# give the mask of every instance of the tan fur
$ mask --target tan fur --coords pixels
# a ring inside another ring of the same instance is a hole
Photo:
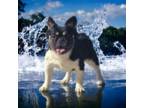
[[[101,74],[100,67],[97,65],[91,60],[85,60],[85,62],[95,70],[97,75],[95,76],[98,78],[95,78],[99,81],[102,81],[103,79],[102,75]]]

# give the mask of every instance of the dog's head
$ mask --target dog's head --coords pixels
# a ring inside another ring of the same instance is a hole
[[[48,23],[48,38],[49,38],[48,40],[50,49],[55,51],[58,54],[63,54],[67,52],[73,48],[75,38],[75,34],[78,32],[76,30],[77,20],[75,16],[73,16],[67,20],[64,26],[65,27],[61,27],[55,23],[55,21],[50,17],[49,16]]]

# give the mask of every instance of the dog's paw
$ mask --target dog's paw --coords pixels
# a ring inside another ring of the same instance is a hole
[[[69,82],[69,80],[67,79],[64,79],[60,80],[60,83],[63,84],[68,84]]]
[[[75,90],[77,93],[81,93],[85,91],[85,90],[82,85],[78,84],[76,84],[76,86]]]
[[[96,83],[98,87],[102,87],[105,86],[105,82],[102,80],[97,81]]]
[[[48,86],[47,86],[43,84],[39,89],[39,91],[43,92],[44,91],[48,91]]]

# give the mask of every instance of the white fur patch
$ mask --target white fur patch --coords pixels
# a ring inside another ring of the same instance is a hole
[[[65,71],[66,72],[70,72],[74,69],[75,69],[77,76],[76,85],[76,89],[75,87],[76,92],[80,92],[84,91],[84,89],[82,85],[83,81],[83,71],[80,70],[79,65],[79,60],[77,60],[73,61],[69,59],[69,57],[71,53],[71,51],[70,51],[66,53],[61,55],[54,52],[55,51],[49,50],[48,51],[46,54],[45,59],[45,80],[43,84],[40,88],[40,91],[46,91],[48,89],[51,82],[52,74],[51,74],[53,70],[53,68],[55,68],[56,67],[61,69]],[[101,84],[103,83],[103,79],[100,71],[99,66],[95,65],[95,63],[91,60],[87,60],[84,62],[87,62],[90,66],[94,68],[95,71],[96,69],[97,75],[97,80],[101,82],[98,82],[99,85],[99,83]],[[66,77],[64,77],[63,81],[62,79],[62,83],[64,82],[68,83],[69,78],[70,80],[70,75],[66,73]]]
[[[56,54],[54,51],[50,50],[46,53],[45,60],[45,61],[47,65],[51,65],[60,69],[64,70],[65,72],[69,72],[73,70],[71,69],[79,70],[78,60],[74,61],[73,61],[69,59],[69,54],[70,56],[71,51],[68,52],[64,54],[60,55],[61,54]]]

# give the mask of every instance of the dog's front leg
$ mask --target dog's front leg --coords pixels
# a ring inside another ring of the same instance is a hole
[[[80,92],[84,91],[83,84],[83,73],[85,73],[81,70],[80,70],[76,72],[77,74],[76,84],[75,91],[79,93],[82,93]]]
[[[46,63],[45,68],[45,75],[44,73],[45,79],[43,85],[38,89],[41,91],[47,91],[51,83],[52,74],[53,68],[53,66],[51,65],[47,65]]]

